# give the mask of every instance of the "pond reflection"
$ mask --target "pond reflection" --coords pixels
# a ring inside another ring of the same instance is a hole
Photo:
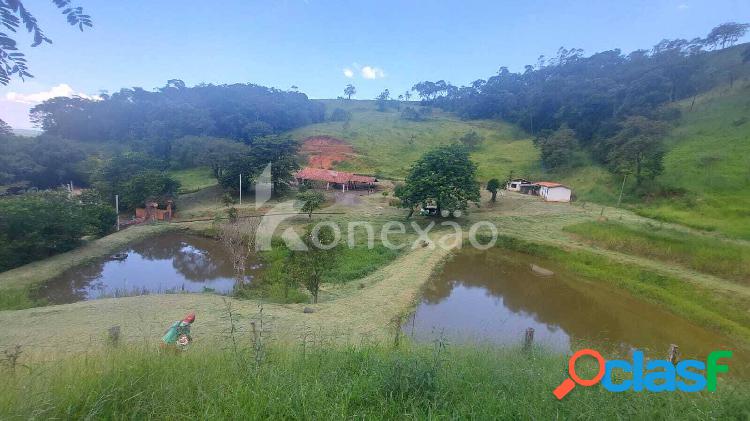
[[[403,330],[418,341],[429,341],[441,336],[453,341],[486,341],[495,343],[516,345],[521,343],[526,329],[530,327],[535,329],[535,343],[565,353],[589,345],[616,355],[626,355],[636,347],[653,356],[664,358],[671,343],[679,344],[682,355],[686,357],[703,357],[715,349],[737,349],[727,338],[675,315],[658,306],[638,299],[629,294],[599,282],[593,282],[578,278],[553,264],[523,254],[497,249],[483,251],[468,249],[462,251],[446,264],[442,273],[426,285],[421,302],[412,317],[403,325]]]
[[[135,243],[120,252],[128,254],[124,260],[116,260],[108,257],[68,271],[46,283],[38,291],[39,296],[54,304],[60,304],[106,297],[155,293],[214,291],[218,293],[231,293],[235,281],[232,265],[228,255],[221,243],[209,238],[173,233],[168,233]],[[250,262],[247,278],[250,280],[257,275],[257,262]]]

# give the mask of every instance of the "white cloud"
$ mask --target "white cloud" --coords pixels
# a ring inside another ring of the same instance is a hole
[[[90,96],[81,92],[77,92],[68,84],[63,83],[48,89],[50,90],[39,92],[26,94],[14,92],[10,92],[5,95],[5,99],[9,101],[25,104],[35,104],[40,103],[52,98],[59,97],[70,97],[77,96],[88,99],[99,99],[99,96]]]
[[[383,70],[379,68],[367,65],[367,66],[362,67],[361,72],[362,77],[366,79],[375,79],[384,78],[385,74]]]
[[[354,72],[349,68],[344,68],[343,71],[344,76],[348,78],[353,78],[354,76]]]
[[[680,4],[676,7],[680,10],[684,10],[689,8],[690,6],[687,4],[682,3],[684,4]]]

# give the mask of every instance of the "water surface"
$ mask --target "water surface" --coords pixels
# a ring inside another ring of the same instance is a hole
[[[137,242],[119,251],[128,255],[125,260],[115,260],[109,256],[97,260],[92,263],[69,270],[43,285],[38,292],[39,296],[54,304],[59,304],[107,297],[161,293],[214,291],[222,294],[231,292],[235,283],[233,268],[227,252],[221,243],[213,239],[176,233],[167,233]],[[248,265],[247,277],[250,281],[258,273],[259,263],[251,261]]]
[[[497,248],[484,251],[464,249],[446,264],[443,271],[426,285],[421,302],[412,317],[403,325],[403,330],[418,341],[429,341],[441,337],[453,342],[471,342],[475,341],[514,345],[520,344],[528,327],[535,329],[535,343],[560,352],[568,352],[591,346],[612,355],[626,356],[633,348],[643,350],[651,357],[665,358],[671,343],[679,345],[682,357],[704,357],[715,349],[738,350],[727,338],[675,315],[656,305],[646,302],[603,283],[581,279],[553,264],[524,254],[511,252]],[[544,269],[552,271],[553,275],[541,276]],[[538,265],[537,271],[532,270],[532,265]]]

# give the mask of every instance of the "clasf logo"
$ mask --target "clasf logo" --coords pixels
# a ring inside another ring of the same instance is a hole
[[[599,352],[591,349],[584,349],[575,353],[570,359],[568,364],[569,378],[565,379],[553,392],[559,401],[578,385],[588,387],[601,382],[605,389],[611,392],[622,392],[630,390],[638,392],[643,391],[658,392],[679,390],[685,392],[697,392],[705,389],[715,392],[717,384],[717,374],[728,372],[728,365],[719,363],[720,358],[732,358],[732,351],[724,350],[713,351],[709,354],[706,362],[698,360],[684,360],[675,365],[671,362],[666,360],[651,360],[646,362],[642,351],[633,351],[632,361],[620,360],[612,360],[606,361]],[[583,379],[578,376],[575,370],[576,361],[583,356],[593,357],[597,361],[599,368],[597,373],[592,379]],[[618,384],[612,375],[615,370],[633,374],[630,379],[620,380]]]

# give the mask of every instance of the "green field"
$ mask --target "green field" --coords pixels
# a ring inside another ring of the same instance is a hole
[[[180,188],[179,193],[183,194],[196,192],[200,190],[205,189],[212,186],[217,185],[217,180],[213,175],[210,168],[206,167],[197,167],[186,169],[169,171],[169,174],[178,181],[180,182]]]
[[[683,194],[658,200],[638,208],[641,214],[662,220],[676,222],[698,228],[718,231],[731,236],[750,239],[750,84],[738,84],[732,89],[723,87],[698,97],[692,111],[689,110],[691,101],[683,101],[680,105],[684,116],[666,141],[670,149],[665,158],[665,171],[657,181],[668,188],[683,190]]]
[[[290,347],[244,344],[224,349],[194,348],[178,356],[145,347],[112,348],[108,352],[90,353],[64,361],[16,368],[15,374],[1,368],[4,380],[0,385],[0,419],[43,419],[482,419],[549,419],[551,415],[561,419],[661,419],[679,417],[683,419],[745,419],[750,413],[750,389],[744,384],[721,378],[716,393],[610,393],[600,386],[574,389],[563,401],[557,401],[551,392],[566,376],[566,356],[552,354],[536,349],[527,354],[516,348],[458,347],[442,344],[415,346],[405,343],[397,349],[371,345],[352,347],[326,346],[324,340],[312,336]],[[583,361],[577,368],[583,378],[591,378],[594,368]]]
[[[528,174],[539,169],[539,154],[529,137],[508,124],[494,121],[462,121],[449,114],[435,110],[427,120],[417,122],[401,119],[399,110],[392,108],[384,112],[377,111],[374,101],[324,100],[328,113],[339,107],[352,113],[352,119],[348,124],[343,122],[328,122],[307,126],[290,132],[294,138],[301,140],[311,136],[326,135],[342,139],[352,144],[358,156],[353,160],[338,164],[337,169],[374,174],[387,178],[403,178],[412,163],[426,151],[436,146],[450,143],[473,130],[485,138],[482,145],[472,153],[472,159],[477,162],[480,181],[496,177],[502,179],[512,170],[517,174]]]
[[[733,280],[737,282],[750,285],[750,245],[660,227],[654,224],[647,224],[636,226],[613,222],[597,222],[591,221],[564,227],[564,231],[608,249],[684,265],[698,271]]]

